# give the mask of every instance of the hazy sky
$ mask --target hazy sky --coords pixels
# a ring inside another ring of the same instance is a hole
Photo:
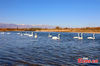
[[[66,26],[77,27],[94,26],[100,26],[100,0],[0,0],[0,22],[8,23],[23,24],[44,24],[53,25]]]

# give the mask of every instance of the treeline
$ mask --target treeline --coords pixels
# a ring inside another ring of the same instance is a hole
[[[82,28],[80,29],[91,30],[100,30],[100,27],[84,27],[86,28]]]
[[[44,30],[49,31],[53,31],[66,32],[79,32],[77,31],[86,32],[91,32],[92,31],[96,32],[100,32],[100,27],[91,27],[77,28],[70,28],[66,27],[64,28],[57,26],[56,27],[51,29],[47,28],[0,28],[0,31],[46,31]]]
[[[23,29],[11,28],[0,28],[0,31],[25,31],[26,29],[25,28]]]
[[[0,28],[0,31],[32,31],[41,30],[41,28]]]
[[[62,28],[58,26],[55,28],[53,29],[76,29],[87,30],[100,30],[100,27],[89,27],[77,28],[67,28],[69,27]]]
[[[43,28],[26,28],[25,31],[32,31],[41,30]]]

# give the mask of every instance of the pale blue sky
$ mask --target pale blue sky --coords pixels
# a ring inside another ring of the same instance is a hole
[[[100,0],[0,0],[0,22],[4,23],[8,23],[23,24],[40,24],[57,25],[66,27],[68,26],[73,27],[77,27],[94,26],[100,26]]]

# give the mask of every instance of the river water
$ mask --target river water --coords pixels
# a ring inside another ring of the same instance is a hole
[[[0,66],[18,66],[30,66],[33,64],[37,64],[41,66],[72,66],[84,65],[91,66],[99,66],[100,64],[100,34],[96,34],[95,36],[96,38],[95,40],[91,40],[87,39],[88,36],[92,36],[92,34],[88,34],[88,33],[83,34],[84,39],[80,40],[72,38],[75,36],[77,36],[77,33],[72,33],[62,32],[34,32],[34,34],[37,33],[38,37],[36,38],[35,39],[33,34],[33,37],[26,36],[24,35],[22,36],[19,34],[16,33],[22,33],[22,34],[26,33],[30,34],[32,33],[31,31],[23,32],[19,32],[15,31],[17,32],[4,32],[4,34],[3,35],[1,31],[0,34]],[[87,57],[91,59],[98,59],[99,61],[99,63],[78,63],[78,58],[84,58],[82,57]],[[57,36],[60,33],[60,40],[54,40],[49,37],[48,36],[49,33],[53,36]],[[36,65],[33,65],[34,66]]]

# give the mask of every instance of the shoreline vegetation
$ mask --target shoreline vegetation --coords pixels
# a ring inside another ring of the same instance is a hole
[[[46,28],[0,28],[0,31],[5,31],[3,32],[8,31],[36,31],[39,32],[37,31],[42,32],[77,32],[90,33],[100,33],[100,27],[92,27],[78,28],[61,28],[58,26],[55,28],[50,29]]]

